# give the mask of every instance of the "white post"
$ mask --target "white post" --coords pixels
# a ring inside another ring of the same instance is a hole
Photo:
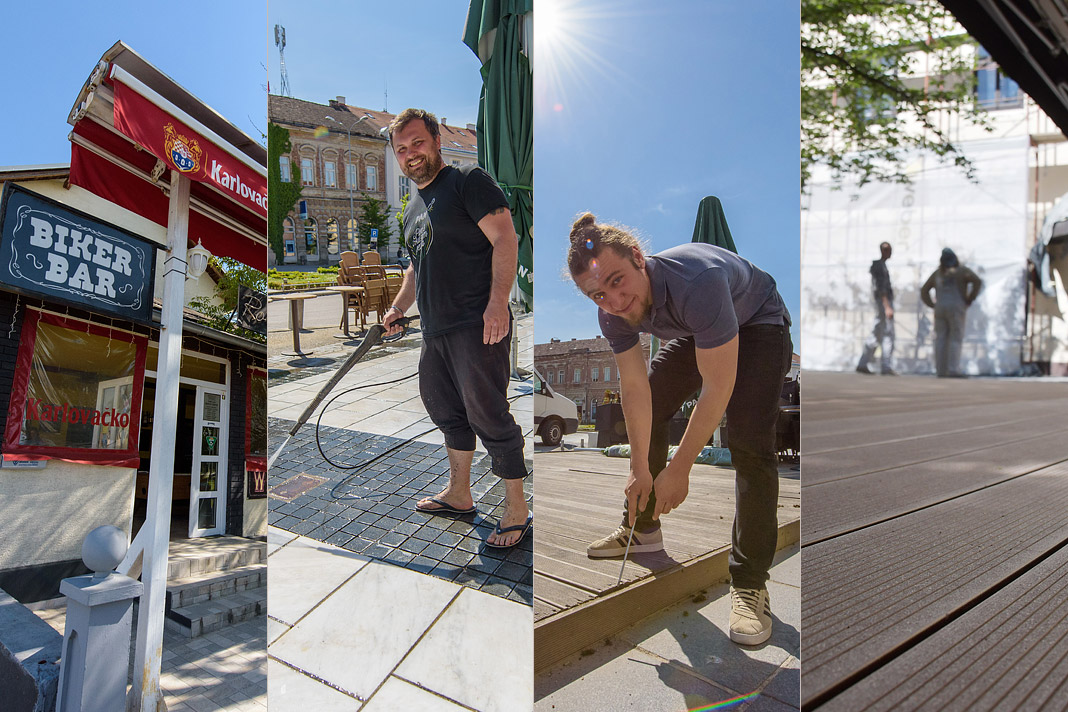
[[[175,442],[175,430],[166,424],[173,424],[177,417],[188,233],[190,180],[172,169],[167,231],[168,251],[164,266],[164,289],[154,412],[155,422],[165,427],[155,427],[152,434],[147,516],[144,526],[148,531],[144,553],[142,581],[144,588],[139,607],[133,682],[127,706],[131,712],[165,712],[166,708],[159,685],[163,638]]]

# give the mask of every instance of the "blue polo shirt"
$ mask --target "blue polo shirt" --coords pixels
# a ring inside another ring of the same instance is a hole
[[[788,311],[771,276],[729,250],[705,243],[687,243],[646,257],[645,263],[651,286],[652,302],[650,313],[638,326],[632,326],[624,319],[599,310],[599,324],[614,353],[627,351],[639,342],[639,333],[650,333],[664,340],[693,336],[698,348],[714,348],[729,342],[738,332],[740,327],[760,324],[787,325],[791,323]]]

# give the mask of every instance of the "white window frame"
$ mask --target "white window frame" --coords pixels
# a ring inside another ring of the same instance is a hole
[[[290,183],[292,179],[290,160],[289,156],[281,156],[279,159],[280,172],[281,182]]]
[[[333,161],[324,161],[324,187],[337,188],[337,183],[336,166]]]

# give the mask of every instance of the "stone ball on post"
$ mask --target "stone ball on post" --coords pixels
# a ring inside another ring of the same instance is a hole
[[[103,578],[112,573],[125,556],[128,549],[125,532],[112,525],[104,525],[94,529],[87,535],[82,548],[82,559],[86,566],[94,572],[94,578]]]

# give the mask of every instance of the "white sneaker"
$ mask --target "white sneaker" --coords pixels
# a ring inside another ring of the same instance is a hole
[[[730,590],[732,607],[729,624],[731,640],[742,645],[758,645],[768,640],[772,632],[772,623],[769,594],[766,588],[756,589],[736,588],[732,585]]]
[[[622,525],[606,537],[598,540],[590,544],[587,549],[587,555],[591,558],[606,558],[624,555],[627,550],[627,543],[631,531],[629,527]],[[660,528],[653,531],[645,533],[634,531],[629,550],[631,554],[663,551],[663,537]]]

